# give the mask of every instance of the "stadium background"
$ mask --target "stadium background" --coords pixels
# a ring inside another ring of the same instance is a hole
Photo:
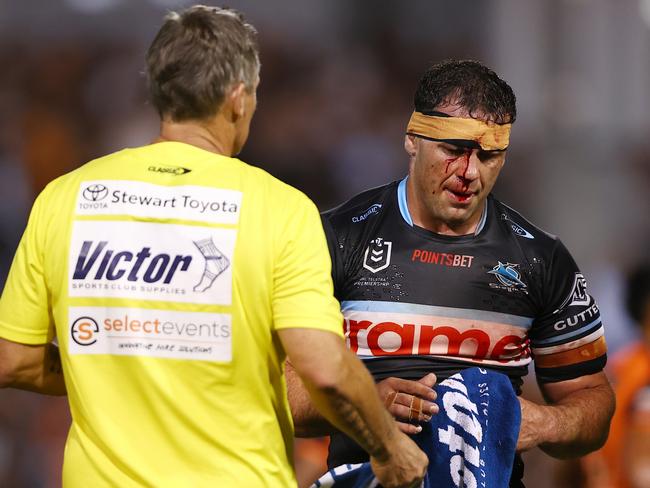
[[[477,58],[492,67],[513,86],[518,98],[519,116],[512,135],[508,159],[495,193],[548,231],[561,236],[584,271],[604,316],[610,350],[617,351],[635,336],[621,304],[621,285],[625,271],[647,258],[650,245],[650,139],[650,0],[486,0],[480,1],[276,0],[272,2],[230,0],[227,5],[242,10],[260,32],[262,68],[258,110],[243,158],[305,191],[324,210],[363,189],[402,177],[407,163],[402,147],[404,128],[412,109],[412,93],[425,67],[448,57]],[[34,196],[48,181],[99,155],[150,141],[157,131],[156,115],[146,102],[142,76],[143,55],[166,11],[195,3],[169,0],[0,0],[0,284],[4,280]],[[0,487],[58,487],[62,449],[69,420],[65,401],[14,391],[0,392]],[[536,488],[562,486],[556,473],[567,470],[536,452],[527,454],[527,487]],[[527,394],[536,397],[534,386]]]

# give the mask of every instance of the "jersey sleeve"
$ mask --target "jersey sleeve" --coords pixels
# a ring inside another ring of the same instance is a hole
[[[275,329],[290,328],[310,328],[330,331],[342,336],[343,330],[342,325],[343,321],[338,301],[334,298],[331,274],[331,262],[321,221],[317,208],[308,198],[301,193],[289,210],[290,216],[282,229],[277,229],[279,238],[278,251],[274,273],[273,310]]]
[[[606,363],[606,346],[603,326],[597,304],[587,291],[587,283],[572,257],[563,244],[557,240],[544,285],[545,304],[541,313],[534,322],[530,333],[531,345],[537,378],[541,382],[555,382],[573,379],[601,371]]]
[[[54,337],[54,323],[49,310],[50,298],[44,272],[44,251],[43,211],[46,207],[42,193],[33,206],[27,226],[20,242],[11,267],[0,302],[0,337],[15,342],[33,345],[45,344]]]

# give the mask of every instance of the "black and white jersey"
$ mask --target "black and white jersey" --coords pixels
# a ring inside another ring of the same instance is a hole
[[[441,380],[464,368],[478,365],[507,373],[518,391],[530,361],[534,361],[538,379],[543,382],[563,381],[602,371],[606,361],[606,346],[598,307],[587,292],[586,281],[569,253],[559,239],[540,230],[511,209],[490,195],[477,232],[473,235],[454,237],[436,234],[413,224],[406,206],[406,179],[362,193],[322,216],[332,258],[335,294],[341,303],[347,345],[363,360],[377,381],[390,376],[417,380],[429,372],[435,372]]]

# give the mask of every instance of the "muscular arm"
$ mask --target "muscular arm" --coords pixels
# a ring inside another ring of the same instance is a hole
[[[314,406],[310,398],[309,393],[302,380],[292,365],[291,358],[286,362],[285,375],[286,373],[287,393],[294,424],[295,432],[296,437],[317,437],[330,435],[336,430]]]
[[[399,431],[396,424],[380,401],[370,374],[356,356],[348,350],[340,337],[330,332],[308,329],[281,329],[279,336],[295,370],[308,392],[314,406],[331,424],[351,437],[369,453],[375,472],[382,483],[392,485],[391,481],[410,479],[409,483],[423,478],[428,459],[410,439]]]
[[[563,459],[581,456],[600,448],[606,440],[615,406],[615,397],[605,374],[602,372],[575,379],[556,383],[540,384],[540,388],[549,405],[539,405],[524,399],[520,399],[522,411],[522,422],[518,445],[518,451],[524,451],[537,446],[553,457]]]
[[[32,391],[44,394],[61,396],[66,394],[60,357],[58,347],[52,344],[38,345],[26,345],[13,342],[0,338],[0,386],[4,388],[10,387]]]

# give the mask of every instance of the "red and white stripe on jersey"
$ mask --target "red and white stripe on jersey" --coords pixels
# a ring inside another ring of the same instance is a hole
[[[484,364],[492,364],[502,366],[522,366],[530,363],[531,355],[527,333],[533,318],[494,312],[391,302],[357,301],[348,301],[341,304],[345,322],[345,334],[348,347],[358,355],[365,358],[409,355],[442,357]]]

